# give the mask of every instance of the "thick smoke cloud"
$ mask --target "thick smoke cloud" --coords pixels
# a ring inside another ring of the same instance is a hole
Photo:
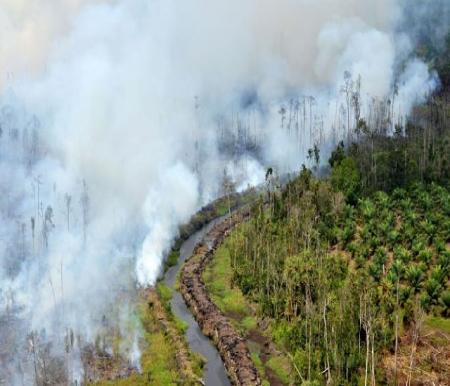
[[[283,172],[295,170],[305,159],[307,149],[316,143],[326,146],[345,134],[345,97],[342,92],[343,74],[347,70],[355,83],[359,76],[363,115],[370,113],[365,102],[392,98],[395,83],[398,87],[395,109],[398,118],[435,88],[437,80],[425,63],[414,57],[414,41],[405,29],[400,30],[404,12],[401,2],[393,0],[362,1],[356,0],[231,0],[227,1],[67,0],[5,1],[0,6],[0,80],[1,100],[0,177],[2,181],[0,205],[2,216],[0,252],[0,303],[3,315],[13,312],[23,322],[16,325],[17,339],[9,343],[19,351],[28,332],[45,330],[55,355],[64,351],[60,339],[70,329],[83,337],[79,344],[94,341],[117,298],[132,298],[135,285],[152,285],[179,226],[204,203],[220,194],[224,169],[241,190],[264,179],[264,167],[271,164]],[[122,351],[136,360],[136,333],[125,328],[129,308],[124,300],[117,323],[132,343]],[[12,362],[4,366],[5,375],[25,373],[32,380],[31,363],[18,370],[22,357],[17,354]],[[82,372],[76,346],[71,359],[66,361],[70,377],[81,380]]]
[[[400,23],[398,23],[398,30],[407,34],[412,41],[416,45],[427,43],[433,48],[437,50],[442,49],[448,36],[450,29],[450,3],[445,0],[418,0],[411,7],[411,3],[406,0],[403,0],[401,4],[404,11],[401,16]]]
[[[0,87],[4,86],[5,82],[16,74],[30,73],[35,75],[46,66],[49,53],[56,41],[61,35],[70,31],[73,25],[74,18],[83,6],[100,2],[93,0],[3,0],[0,9],[1,38],[0,43]]]

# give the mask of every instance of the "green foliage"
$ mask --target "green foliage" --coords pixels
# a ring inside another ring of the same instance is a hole
[[[377,367],[380,353],[394,349],[396,316],[400,316],[398,332],[412,323],[420,306],[431,315],[449,315],[450,296],[449,292],[450,252],[447,248],[450,227],[447,215],[442,215],[443,208],[450,207],[450,191],[435,184],[428,186],[421,183],[393,190],[392,194],[380,191],[365,195],[358,164],[353,157],[345,154],[344,148],[338,148],[329,161],[333,168],[329,179],[319,180],[305,169],[281,191],[274,191],[266,207],[261,200],[253,206],[251,219],[229,238],[226,245],[232,270],[230,281],[240,287],[243,293],[259,305],[261,314],[273,321],[273,339],[289,352],[300,376],[291,374],[291,382],[326,383],[327,373],[322,371],[329,367],[331,379],[337,384],[358,384],[364,371],[367,352],[374,350],[373,366]]]
[[[175,325],[178,330],[181,334],[185,334],[188,329],[188,323],[182,319],[176,318],[175,319]]]
[[[443,312],[442,310],[443,315],[448,316],[450,316],[450,290],[446,290],[448,291],[444,291],[441,295],[440,302],[443,308]]]
[[[270,384],[265,377],[265,370],[264,365],[260,357],[259,353],[255,352],[251,352],[251,358],[257,369],[258,373],[262,379],[262,386],[270,386]]]
[[[175,266],[177,264],[179,257],[179,250],[172,250],[167,257],[164,263],[164,270],[166,271],[171,267]]]
[[[242,319],[241,324],[243,328],[244,328],[246,332],[250,332],[252,330],[256,329],[257,325],[257,320],[252,316],[246,316],[246,317]]]
[[[271,357],[267,363],[267,366],[275,373],[282,382],[286,385],[290,383],[291,376],[290,375],[290,367],[287,365],[286,360],[284,357],[279,356],[279,357]]]
[[[447,334],[450,334],[450,319],[440,317],[436,317],[430,316],[432,317],[428,317],[425,321],[425,324],[429,327],[439,330]]]
[[[418,290],[419,286],[423,279],[424,275],[424,274],[421,268],[417,265],[411,265],[406,271],[406,277],[409,282],[409,283],[414,290]]]
[[[341,141],[336,148],[332,153],[330,158],[329,161],[330,166],[333,168],[337,166],[342,162],[345,157],[345,150],[344,143]]]
[[[331,177],[331,182],[334,188],[344,193],[349,202],[354,203],[356,200],[357,196],[360,186],[360,177],[358,168],[354,159],[350,157],[346,157],[343,159],[333,167]]]
[[[157,290],[159,295],[160,295],[163,302],[166,303],[170,302],[170,301],[172,298],[173,292],[172,294],[172,289],[170,288],[162,282],[159,282],[157,286]]]
[[[232,283],[233,277],[233,271],[232,271],[229,251],[226,247],[222,246],[216,251],[214,260],[208,265],[203,274],[203,278],[210,296],[219,309],[226,314],[237,314],[242,317],[246,317],[248,311],[246,301],[239,288],[233,287]],[[248,322],[245,326],[248,327]]]

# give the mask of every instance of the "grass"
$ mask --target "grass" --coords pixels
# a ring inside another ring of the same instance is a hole
[[[188,329],[188,323],[185,321],[176,317],[175,318],[175,323],[176,327],[181,334],[185,334]]]
[[[216,208],[216,213],[220,216],[218,217],[223,216],[229,213],[230,209],[230,207],[233,203],[232,204],[230,200],[230,206],[227,199],[225,198],[217,203]]]
[[[118,379],[110,381],[100,381],[92,384],[96,386],[129,386],[134,385],[139,386],[143,385],[168,386],[176,385],[179,377],[176,360],[175,361],[176,353],[170,339],[159,326],[151,307],[143,300],[139,305],[138,311],[144,330],[144,341],[145,348],[142,353],[141,360],[141,365],[142,371],[140,374],[136,373],[125,379]]]
[[[425,323],[426,326],[433,329],[438,330],[447,334],[450,334],[450,319],[446,318],[430,316],[426,318]]]
[[[91,384],[97,386],[134,386],[153,385],[158,386],[187,385],[194,384],[185,380],[181,380],[176,361],[176,350],[171,337],[163,329],[157,319],[156,314],[144,299],[141,299],[138,309],[138,317],[143,327],[144,334],[142,343],[141,374],[134,373],[127,378],[108,381],[99,381]],[[164,272],[177,264],[179,257],[179,248],[184,240],[211,220],[229,213],[229,204],[233,208],[253,201],[257,194],[253,190],[240,195],[236,194],[226,197],[222,197],[192,217],[190,222],[180,228],[180,237],[174,244],[173,249],[167,257],[164,264]],[[232,274],[228,255],[226,264],[222,263],[216,268],[220,276],[210,276],[210,282],[214,284],[214,291],[217,295],[216,300],[222,299],[220,306],[223,312],[228,313],[238,314],[242,320],[242,328],[247,332],[256,325],[256,320],[249,315],[244,298],[238,289],[228,288],[231,282]],[[180,335],[184,335],[188,325],[183,321],[173,316],[170,310],[170,301],[174,292],[161,281],[157,285],[157,293],[167,312],[171,321]],[[191,352],[190,357],[195,374],[200,377],[202,373],[202,367],[205,362],[201,355]],[[120,339],[118,339],[114,346],[120,345]],[[266,380],[263,386],[269,386]],[[177,276],[177,287],[180,280]]]
[[[143,367],[149,376],[148,379],[156,385],[171,385],[176,383],[178,376],[178,372],[176,364],[174,360],[176,353],[171,345],[167,343],[167,338],[163,332],[159,331],[150,334],[146,337],[149,343],[149,350],[145,352],[142,359]]]
[[[232,286],[232,280],[233,274],[231,266],[230,255],[226,245],[222,245],[216,252],[214,257],[203,273],[203,279],[206,285],[206,287],[213,301],[225,315],[232,315],[238,319],[245,318],[250,316],[246,300],[239,288]],[[246,321],[246,327],[249,323],[249,320]]]
[[[252,351],[251,354],[251,358],[257,369],[262,381],[262,386],[270,386],[270,382],[266,379],[265,374],[265,368],[263,363],[260,357],[258,352]]]
[[[233,286],[232,282],[233,278],[233,271],[231,265],[231,260],[227,240],[216,250],[212,259],[206,267],[202,277],[208,292],[212,300],[217,306],[230,320],[235,327],[246,337],[252,331],[257,331],[259,327],[253,309],[241,291],[239,287]],[[288,358],[283,355],[277,355],[271,358],[264,364],[261,359],[260,354],[262,347],[260,343],[248,341],[249,348],[252,360],[257,368],[259,374],[261,378],[263,386],[269,386],[270,384],[267,379],[266,372],[268,368],[285,384],[290,384],[290,367]],[[239,235],[239,227],[233,231],[235,235]],[[263,334],[260,330],[258,333]]]
[[[173,292],[171,288],[170,288],[162,282],[159,282],[157,285],[157,291],[160,296],[163,303],[165,304],[169,303],[172,298]]]
[[[285,357],[281,356],[273,356],[266,362],[266,366],[270,368],[284,384],[289,384],[291,379],[290,374],[290,368],[288,363],[287,362]]]
[[[169,287],[160,282],[157,287],[155,296],[160,300],[162,307],[157,308],[152,302],[143,297],[141,298],[137,308],[137,315],[141,322],[143,333],[143,338],[140,345],[142,351],[141,360],[141,373],[134,373],[126,378],[109,381],[100,381],[90,384],[94,386],[128,386],[135,385],[139,386],[143,385],[158,386],[173,386],[181,384],[186,385],[194,385],[196,381],[195,379],[183,379],[184,377],[180,372],[177,362],[177,346],[174,342],[174,339],[181,339],[187,328],[187,324],[183,321],[173,316],[169,308],[172,291]],[[202,357],[191,352],[189,354],[189,362],[197,380],[201,377],[204,361]],[[166,329],[160,319],[164,314],[167,321],[172,328]],[[166,309],[162,313],[161,309]]]
[[[256,329],[257,327],[257,321],[255,317],[251,316],[248,316],[243,319],[242,318],[241,324],[245,331],[248,332],[249,332]]]
[[[164,265],[164,272],[165,272],[170,268],[176,265],[178,261],[180,254],[179,249],[175,249],[177,250],[172,250],[165,260]]]

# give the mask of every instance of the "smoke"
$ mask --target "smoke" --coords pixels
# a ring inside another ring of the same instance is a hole
[[[416,47],[421,48],[420,46],[427,43],[432,49],[437,51],[442,50],[450,31],[450,3],[445,0],[420,0],[415,2],[413,7],[408,1],[404,0],[401,2],[403,11],[398,27],[399,32],[406,33]]]
[[[163,258],[181,225],[203,204],[220,194],[224,173],[234,179],[238,190],[263,180],[265,166],[272,165],[283,171],[294,171],[306,159],[307,149],[316,144],[326,147],[345,135],[359,114],[347,104],[343,84],[361,99],[361,116],[370,118],[369,102],[396,97],[394,109],[398,120],[437,86],[438,79],[414,53],[416,35],[404,27],[404,3],[394,0],[361,1],[357,0],[257,0],[214,2],[209,1],[85,0],[5,0],[0,6],[0,91],[0,175],[2,179],[0,205],[2,216],[0,248],[1,315],[19,318],[8,352],[18,353],[30,331],[45,331],[40,340],[54,343],[50,352],[55,357],[64,356],[63,337],[74,331],[79,340],[72,345],[72,356],[80,352],[80,345],[93,342],[108,326],[118,328],[130,343],[121,349],[134,365],[138,362],[136,331],[126,328],[135,286],[155,283]],[[0,378],[19,383],[20,373],[33,380],[33,366],[29,359],[0,352],[5,359]],[[81,361],[68,358],[65,362],[68,377],[82,379]]]

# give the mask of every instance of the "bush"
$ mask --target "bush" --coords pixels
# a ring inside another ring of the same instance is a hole
[[[411,256],[408,250],[402,246],[396,246],[394,250],[394,258],[401,261],[405,264],[409,263],[411,259]]]
[[[415,265],[409,267],[406,271],[406,277],[414,290],[418,290],[419,286],[423,279],[424,274],[422,269],[419,267]]]
[[[450,316],[450,290],[447,290],[442,293],[440,298],[439,301],[440,303],[443,307],[443,314],[446,316]]]
[[[433,255],[430,249],[423,249],[425,250],[421,250],[418,254],[418,259],[423,262],[427,264],[431,261]]]
[[[395,229],[390,231],[387,237],[388,243],[391,245],[395,245],[400,238],[400,233],[396,230]]]
[[[342,192],[350,203],[356,203],[358,193],[360,189],[360,177],[359,173],[358,168],[354,159],[349,157],[345,157],[342,161],[334,166],[332,170],[331,179],[331,183],[333,187],[337,190]]]
[[[432,278],[428,280],[425,285],[425,288],[431,300],[436,300],[439,296],[441,288],[441,284],[436,280]]]

